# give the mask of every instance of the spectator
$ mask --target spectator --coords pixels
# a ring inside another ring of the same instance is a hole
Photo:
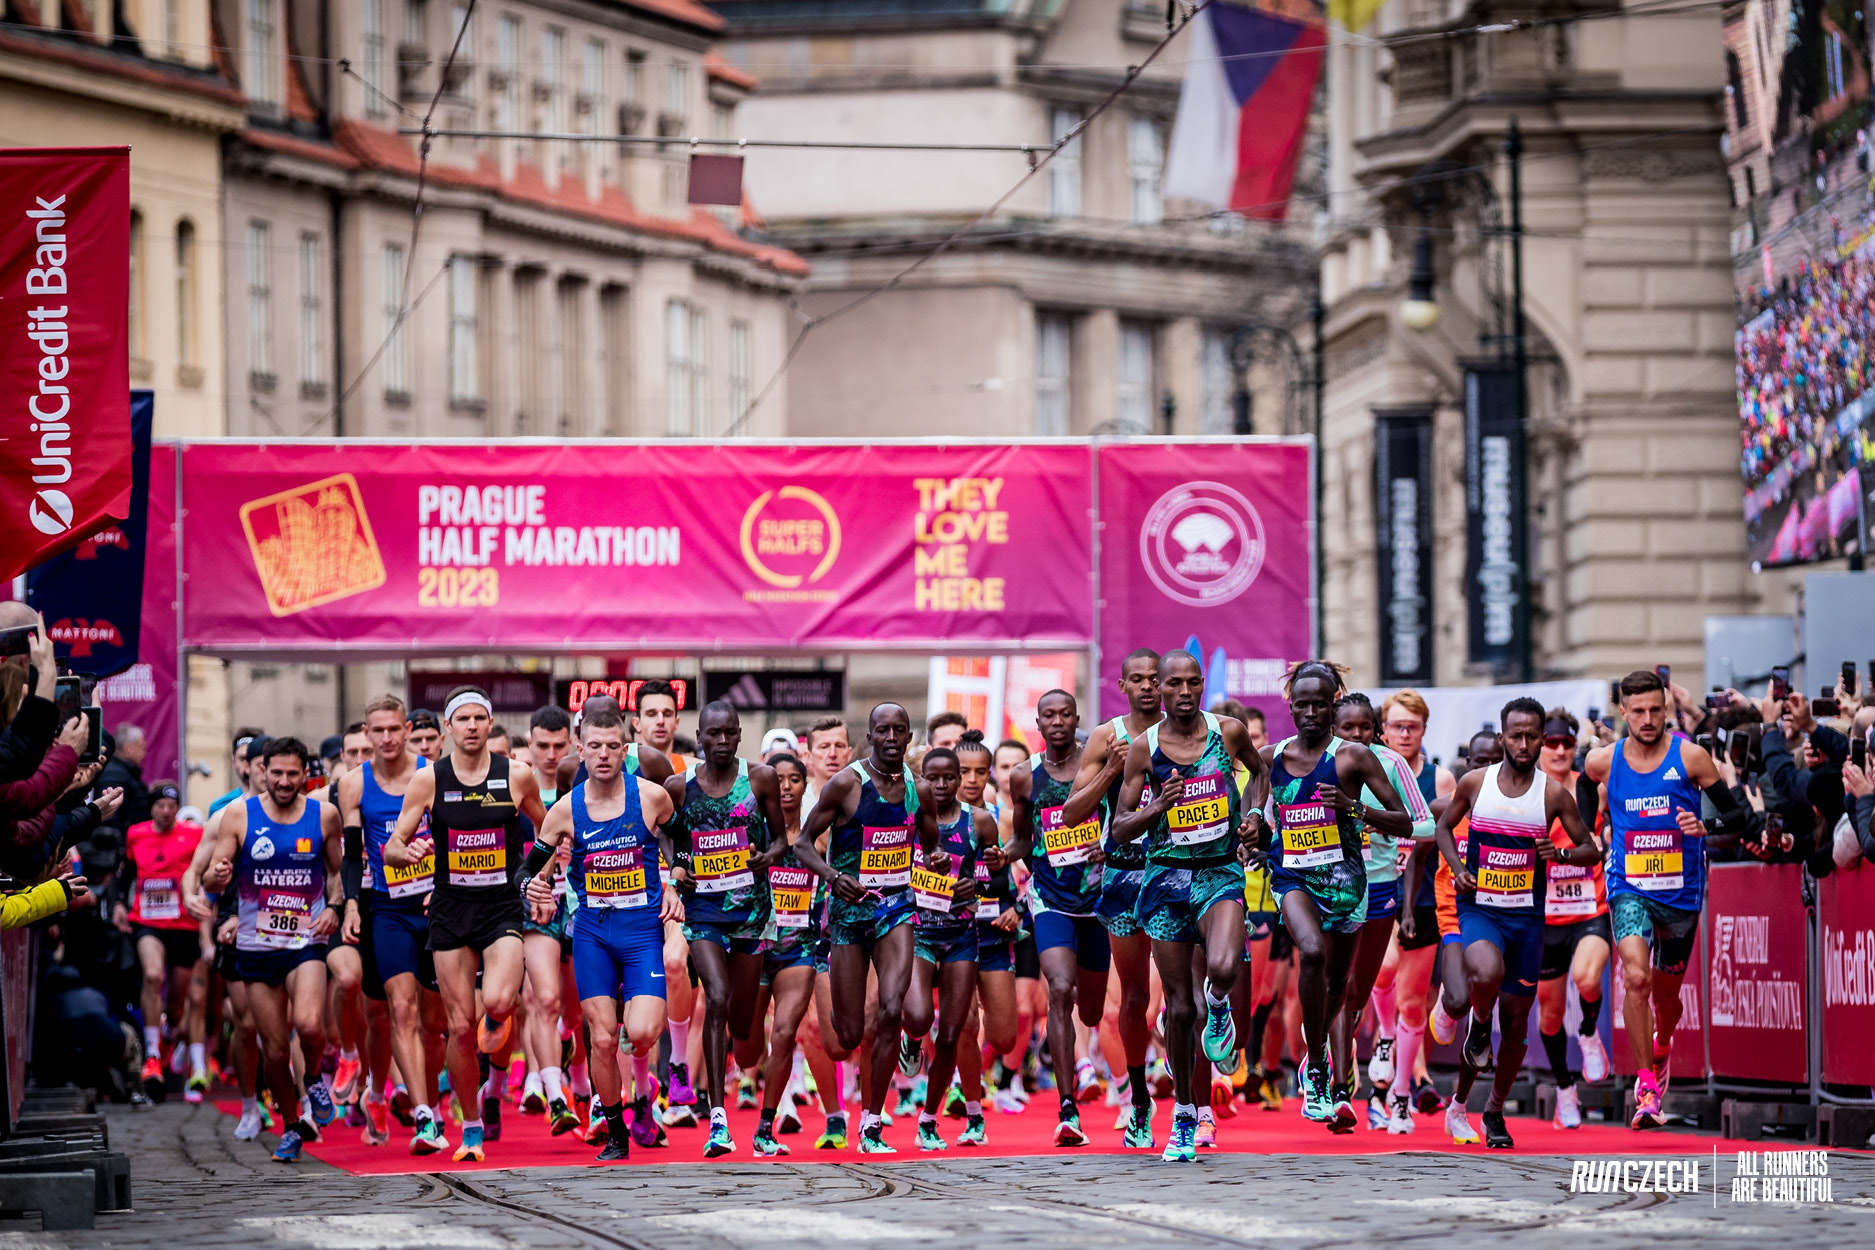
[[[102,788],[116,787],[123,791],[123,802],[115,823],[121,828],[150,819],[150,804],[149,789],[143,778],[142,765],[147,749],[144,731],[139,726],[127,724],[119,726],[116,732],[114,753],[95,783]]]
[[[38,615],[18,602],[0,602],[0,630],[36,624],[25,653],[0,659],[0,706],[7,728],[0,736],[0,784],[23,780],[36,773],[58,730],[57,713],[53,700],[56,677],[56,664],[51,641]]]
[[[68,910],[76,900],[84,899],[88,886],[84,877],[75,875],[75,870],[68,866],[61,875],[29,888],[6,892],[0,900],[0,929],[20,928]]]
[[[1868,770],[1850,763],[1844,765],[1842,772],[1845,794],[1853,804],[1853,827],[1863,859],[1875,862],[1875,810],[1875,781]]]

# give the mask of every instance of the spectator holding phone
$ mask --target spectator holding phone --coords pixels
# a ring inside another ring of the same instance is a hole
[[[1767,698],[1760,709],[1764,725],[1761,743],[1765,778],[1772,793],[1767,799],[1768,808],[1782,818],[1785,831],[1792,835],[1791,855],[1807,862],[1814,876],[1826,876],[1835,868],[1830,834],[1844,810],[1842,767],[1849,754],[1849,741],[1839,730],[1816,721],[1809,699],[1794,691],[1781,701]]]
[[[0,722],[8,726],[0,735],[0,784],[28,779],[38,770],[59,729],[54,695],[56,678],[56,662],[51,641],[38,614],[19,602],[0,602],[0,635],[16,639],[24,645],[17,653],[0,655]]]

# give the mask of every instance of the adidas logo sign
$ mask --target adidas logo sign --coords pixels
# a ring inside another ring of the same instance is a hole
[[[744,674],[725,694],[726,701],[738,708],[765,708],[769,704],[754,674]]]
[[[1681,780],[1681,775],[1676,768],[1670,767],[1664,775],[1662,779],[1668,781]]]

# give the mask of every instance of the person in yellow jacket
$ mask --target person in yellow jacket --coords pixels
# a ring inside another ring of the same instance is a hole
[[[62,876],[19,890],[6,892],[0,899],[0,930],[24,927],[62,912],[87,895],[88,885],[84,877],[76,875],[76,868],[68,865]]]

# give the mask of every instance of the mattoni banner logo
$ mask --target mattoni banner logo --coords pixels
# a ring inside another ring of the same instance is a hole
[[[813,591],[804,589],[823,579],[838,559],[843,533],[838,515],[822,495],[808,488],[791,485],[761,493],[745,511],[740,528],[740,548],[747,567],[767,584],[791,595],[757,591],[748,593],[751,598],[794,598],[833,599],[833,591]]]
[[[1261,570],[1266,550],[1263,523],[1256,509],[1238,491],[1217,482],[1197,481],[1180,485],[1163,494],[1148,513],[1140,533],[1140,557],[1150,579],[1166,596],[1192,607],[1218,607],[1235,599],[1250,587]]]

